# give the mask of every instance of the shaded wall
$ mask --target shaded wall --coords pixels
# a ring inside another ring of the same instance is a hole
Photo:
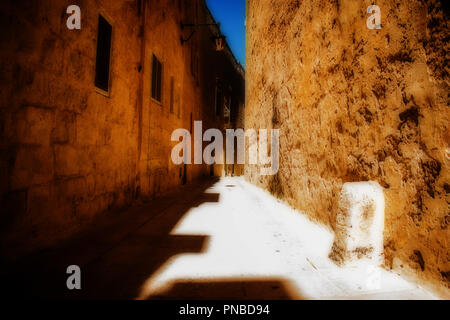
[[[177,128],[189,129],[194,120],[205,120],[208,126],[220,127],[223,119],[214,117],[214,97],[210,100],[203,98],[212,89],[205,85],[210,78],[222,77],[233,83],[234,79],[223,72],[234,74],[236,70],[230,59],[224,59],[225,52],[215,53],[211,38],[206,46],[199,45],[204,41],[200,30],[194,39],[182,45],[179,37],[187,38],[189,33],[180,29],[180,21],[195,17],[199,21],[209,15],[203,1],[124,0],[118,1],[77,1],[70,3],[59,1],[44,0],[23,2],[9,1],[2,4],[0,18],[0,125],[1,135],[0,146],[1,230],[2,256],[10,258],[50,245],[75,233],[93,221],[95,217],[113,209],[129,205],[138,198],[151,198],[165,193],[174,187],[210,174],[207,165],[175,166],[171,160],[171,149],[176,144],[170,141],[172,131]],[[94,86],[98,14],[104,15],[113,26],[110,71],[110,96],[100,94]],[[162,102],[151,99],[152,59],[154,53],[162,63]],[[81,7],[81,30],[67,30],[67,8],[71,3]],[[196,68],[205,69],[210,65],[222,65],[217,74],[208,74],[208,79],[192,72],[191,68],[193,52],[197,55]],[[174,85],[173,113],[170,110],[170,86],[172,76]],[[199,58],[208,54],[206,61]]]
[[[23,2],[9,1],[2,4],[1,15],[1,92],[1,118],[2,122],[1,147],[3,208],[7,208],[2,214],[2,243],[8,253],[27,246],[27,250],[35,246],[52,243],[78,229],[93,217],[93,213],[124,205],[132,200],[136,188],[137,126],[138,87],[131,85],[139,81],[138,65],[140,53],[138,9],[135,2],[125,1],[77,1],[82,10],[82,30],[68,30],[66,26],[66,3],[58,1],[35,1]],[[98,13],[107,14],[113,22],[111,65],[111,88],[109,97],[99,94],[94,87]]]
[[[438,1],[376,1],[381,10],[382,30],[369,30],[366,26],[366,10],[372,1],[251,1],[247,2],[247,37],[246,128],[281,128],[280,145],[280,170],[276,176],[260,177],[255,166],[246,167],[246,178],[285,200],[294,207],[305,211],[313,219],[334,228],[337,200],[344,182],[375,180],[383,187],[386,200],[385,216],[384,249],[386,266],[410,270],[424,279],[430,279],[448,288],[450,272],[448,194],[449,190],[448,65],[447,59],[449,30],[447,24],[448,14]]]

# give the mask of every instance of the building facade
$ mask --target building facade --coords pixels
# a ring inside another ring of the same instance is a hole
[[[221,34],[204,1],[123,0],[117,1],[76,1],[70,2],[46,0],[23,3],[8,1],[2,5],[0,21],[1,44],[0,141],[2,221],[2,256],[10,257],[53,244],[79,231],[104,212],[130,205],[135,199],[159,196],[178,186],[212,174],[221,175],[225,172],[224,166],[193,165],[174,165],[171,160],[171,149],[177,143],[171,141],[171,133],[178,128],[192,129],[194,121],[203,121],[203,129],[237,125],[237,113],[244,104],[244,72],[226,44],[223,51],[216,51],[216,38]],[[72,4],[80,7],[81,29],[69,29],[67,7]]]

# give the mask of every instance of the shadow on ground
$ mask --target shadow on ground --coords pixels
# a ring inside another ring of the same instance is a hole
[[[1,266],[3,288],[10,298],[102,299],[133,299],[139,294],[142,283],[168,260],[173,256],[184,253],[203,253],[208,239],[208,235],[170,235],[171,231],[190,209],[206,202],[219,202],[219,194],[204,192],[218,180],[210,180],[185,186],[176,193],[134,207],[106,219],[100,219],[94,226],[55,248],[49,248],[38,253],[23,258],[18,261]],[[70,265],[79,265],[82,271],[82,290],[69,291],[66,286],[67,275],[66,268]]]
[[[225,279],[223,280],[217,279],[206,281],[197,281],[184,280],[169,284],[164,292],[149,296],[147,299],[152,300],[175,300],[179,299],[188,300],[201,300],[205,299],[216,300],[282,300],[295,299],[289,284],[286,280],[269,278],[253,279],[238,278],[234,279]]]

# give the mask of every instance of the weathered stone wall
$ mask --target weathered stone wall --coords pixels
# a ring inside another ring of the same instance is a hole
[[[1,245],[2,257],[12,258],[27,252],[53,244],[82,229],[101,213],[128,205],[135,199],[158,196],[183,183],[183,171],[187,170],[187,182],[209,174],[209,168],[205,165],[175,166],[171,160],[171,148],[176,144],[170,141],[172,131],[177,128],[189,129],[194,120],[205,120],[208,126],[220,127],[222,118],[214,115],[214,85],[216,77],[221,77],[233,84],[236,69],[224,53],[215,53],[210,35],[200,37],[205,31],[199,30],[191,41],[181,46],[180,37],[188,38],[190,31],[180,29],[180,22],[193,23],[190,18],[196,15],[199,22],[209,14],[203,1],[124,0],[116,1],[75,1],[37,0],[28,2],[10,1],[2,2],[0,18],[0,153]],[[97,40],[98,14],[104,15],[113,27],[110,72],[111,87],[109,97],[99,93],[94,84]],[[152,59],[154,53],[163,63],[162,88],[162,102],[158,103],[151,98]],[[210,70],[207,77],[193,74],[191,68],[191,47],[194,43],[200,49],[195,53],[208,58],[197,60],[199,70],[215,64],[221,66],[214,73]],[[81,30],[69,30],[66,26],[67,8],[71,3],[81,7]],[[174,112],[170,113],[170,77],[174,78]],[[200,45],[207,38],[208,46]]]
[[[92,218],[93,214],[114,207],[119,207],[131,201],[135,190],[137,143],[137,88],[131,85],[138,82],[137,67],[140,59],[139,30],[136,2],[130,1],[77,1],[82,10],[82,30],[69,30],[66,26],[68,3],[57,1],[31,1],[25,2],[9,1],[2,4],[1,15],[1,116],[2,123],[1,144],[2,176],[1,180],[4,209],[2,216],[2,242],[7,252],[17,252],[15,247],[30,249],[35,246],[53,243],[65,235],[73,232]],[[111,63],[111,92],[109,97],[97,93],[94,86],[98,13],[107,14],[113,22],[113,32]]]
[[[191,131],[192,139],[194,121],[202,121],[204,131],[210,128],[223,129],[223,111],[217,116],[215,112],[215,82],[219,78],[225,88],[230,88],[234,110],[238,110],[238,102],[244,102],[244,78],[228,48],[224,51],[216,52],[213,38],[217,33],[216,27],[188,27],[180,28],[180,21],[185,24],[208,23],[215,22],[203,1],[173,1],[157,0],[149,2],[147,9],[145,44],[145,54],[142,121],[142,149],[139,162],[140,170],[140,185],[144,194],[158,195],[183,182],[183,175],[186,170],[187,183],[203,175],[210,175],[210,167],[206,165],[174,165],[171,160],[171,150],[178,142],[170,142],[171,133],[178,128],[184,128]],[[163,62],[163,95],[161,104],[151,98],[151,57],[153,53]],[[170,77],[174,78],[174,102],[173,113],[170,112]],[[223,165],[214,165],[214,172],[218,177],[224,173]],[[181,45],[180,38],[190,39]],[[192,156],[194,145],[192,141]],[[178,117],[178,108],[181,109]]]
[[[343,182],[376,180],[383,188],[386,202],[385,215],[384,250],[386,267],[412,270],[422,279],[430,279],[448,288],[450,268],[449,235],[449,142],[450,137],[448,103],[448,13],[439,1],[310,1],[248,0],[247,8],[246,128],[281,128],[280,145],[280,169],[277,175],[264,177],[258,175],[258,168],[251,166],[246,167],[246,176],[248,180],[267,189],[293,206],[306,212],[311,218],[334,228],[337,202]],[[368,30],[366,8],[373,3],[381,8],[382,29]]]

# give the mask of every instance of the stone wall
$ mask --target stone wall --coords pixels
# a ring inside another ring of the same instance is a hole
[[[210,173],[207,165],[175,166],[171,160],[171,132],[177,128],[190,128],[191,121],[206,120],[209,126],[220,127],[223,118],[214,116],[214,87],[210,88],[216,77],[222,77],[232,85],[238,70],[224,52],[215,52],[208,30],[199,31],[192,40],[182,45],[179,37],[188,38],[189,30],[181,30],[180,22],[196,15],[199,20],[209,15],[203,1],[124,0],[116,1],[72,1],[35,0],[26,2],[10,1],[2,3],[0,17],[0,133],[1,250],[2,257],[10,258],[51,245],[79,231],[101,214],[128,205],[137,198],[150,198],[166,193],[172,188],[182,184],[185,170],[187,183]],[[113,27],[110,72],[110,94],[105,96],[94,86],[98,14],[106,17]],[[159,104],[151,98],[152,59],[154,53],[163,63],[162,100]],[[200,57],[208,55],[206,60],[198,59],[199,68],[207,69],[209,65],[219,65],[221,69],[208,73],[208,77],[194,77],[191,68],[192,44],[201,48],[196,52]],[[81,10],[81,30],[69,30],[66,26],[67,6],[77,4]],[[170,112],[170,78],[174,79],[174,109]],[[199,46],[208,35],[208,45]]]
[[[277,175],[264,177],[258,175],[258,168],[251,166],[246,167],[246,179],[268,190],[294,207],[305,211],[312,219],[334,228],[340,190],[345,182],[376,181],[383,187],[386,204],[385,213],[384,250],[386,267],[411,271],[422,279],[431,280],[448,290],[450,269],[449,234],[449,163],[450,137],[448,103],[448,12],[439,1],[311,1],[248,0],[247,8],[246,128],[281,128],[280,145],[280,169]],[[367,7],[373,4],[380,6],[382,29],[372,31],[366,27]]]
[[[137,69],[140,57],[139,25],[134,22],[138,20],[136,3],[128,1],[77,1],[82,10],[82,30],[69,30],[66,26],[66,3],[55,1],[36,1],[22,2],[10,1],[2,4],[0,29],[2,41],[0,52],[1,58],[1,126],[2,195],[7,210],[2,213],[2,225],[4,229],[2,242],[7,252],[15,252],[26,245],[28,250],[35,245],[44,245],[55,242],[65,234],[70,234],[93,218],[93,213],[124,205],[132,200],[135,191],[137,144],[137,89],[130,84],[138,82],[139,76]],[[109,97],[98,93],[94,86],[98,13],[108,14],[113,23],[113,39],[111,61],[111,92]]]

